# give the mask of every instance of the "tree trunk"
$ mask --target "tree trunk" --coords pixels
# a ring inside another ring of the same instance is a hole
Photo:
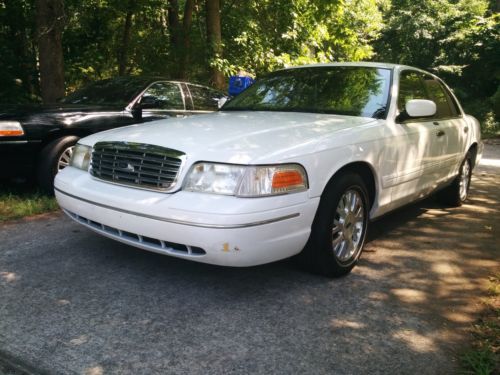
[[[54,103],[64,96],[64,71],[62,41],[62,36],[65,20],[64,5],[63,0],[36,0],[36,16],[38,35],[39,62],[41,95],[44,103]]]
[[[195,2],[194,0],[187,0],[185,4],[183,20],[182,35],[183,39],[183,43],[181,56],[181,60],[179,68],[179,78],[183,79],[187,78],[188,67],[190,63],[190,56],[191,42],[190,35]]]
[[[170,48],[174,67],[177,67],[179,62],[179,52],[181,48],[180,39],[180,32],[179,9],[179,5],[177,0],[169,0],[168,5],[168,23],[170,42]]]
[[[32,36],[27,23],[27,18],[25,6],[20,3],[15,3],[11,0],[5,0],[4,3],[6,18],[8,22],[7,26],[9,31],[9,43],[10,47],[14,52],[17,58],[19,68],[16,73],[16,76],[21,78],[23,88],[30,96],[35,94],[35,89],[33,85],[33,80],[36,63],[36,54],[28,39],[28,35]]]
[[[222,58],[223,47],[222,46],[220,14],[220,0],[206,0],[206,14],[207,36],[207,40],[209,48],[209,60],[212,60],[216,58]],[[213,85],[219,89],[225,89],[225,80],[222,72],[215,67],[210,66],[211,72],[211,80]]]
[[[132,25],[133,7],[133,3],[134,2],[130,1],[128,10],[127,10],[122,38],[121,48],[120,48],[118,56],[118,75],[121,76],[125,75],[127,67],[128,61],[128,53],[130,42]]]

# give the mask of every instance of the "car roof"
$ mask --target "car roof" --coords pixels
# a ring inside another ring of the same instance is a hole
[[[157,76],[139,75],[131,76],[118,76],[100,80],[92,82],[91,84],[97,83],[108,82],[112,82],[110,81],[117,82],[136,82],[145,85],[149,85],[156,82],[160,82],[181,83],[188,84],[194,86],[205,87],[217,91],[221,91],[212,87],[198,83],[177,79],[173,79],[165,77]]]
[[[399,64],[388,63],[376,62],[334,62],[330,63],[323,63],[311,64],[296,66],[288,67],[283,70],[294,69],[306,68],[315,67],[342,66],[365,67],[379,68],[392,69],[390,70],[399,69],[411,69],[415,70],[424,71],[423,70],[413,67],[405,65]]]

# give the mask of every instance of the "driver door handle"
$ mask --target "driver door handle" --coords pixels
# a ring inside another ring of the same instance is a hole
[[[441,137],[445,135],[445,132],[442,130],[440,130],[436,132],[436,136],[439,137]]]

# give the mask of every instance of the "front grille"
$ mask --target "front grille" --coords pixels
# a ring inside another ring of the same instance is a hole
[[[90,173],[97,178],[119,184],[139,187],[140,188],[163,191],[168,191],[174,187],[185,154],[179,151],[152,145],[126,142],[99,142],[94,145],[92,156]]]
[[[201,256],[206,254],[205,250],[198,247],[170,242],[159,239],[149,237],[138,234],[125,231],[112,227],[103,224],[89,219],[72,212],[65,210],[63,211],[76,221],[102,234],[105,234],[112,238],[124,240],[132,245],[135,245],[149,250],[167,254],[179,254],[193,256]]]

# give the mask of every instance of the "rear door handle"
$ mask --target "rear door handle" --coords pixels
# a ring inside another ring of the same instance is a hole
[[[445,135],[445,132],[442,130],[440,130],[436,132],[436,136],[439,137],[441,137]]]
[[[434,120],[433,125],[439,126],[437,125],[440,125],[439,122],[435,121]]]
[[[464,127],[464,131],[466,134],[469,130],[469,128],[468,127]]]

